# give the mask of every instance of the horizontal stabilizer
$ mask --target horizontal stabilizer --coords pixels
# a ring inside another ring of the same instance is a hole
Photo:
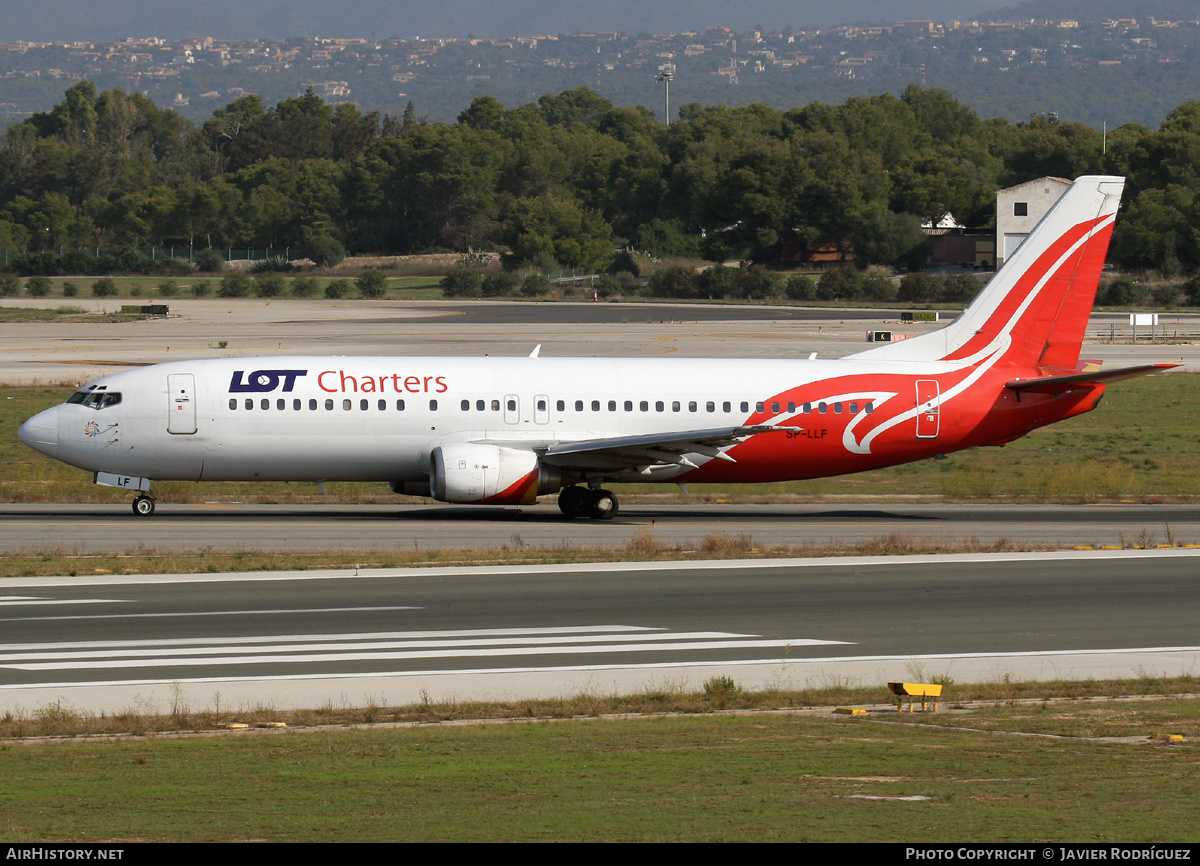
[[[1008,389],[1019,392],[1058,394],[1074,390],[1083,390],[1096,385],[1109,383],[1139,376],[1161,372],[1178,367],[1179,364],[1160,363],[1123,368],[1106,371],[1095,371],[1073,374],[1016,380],[1005,383]]]

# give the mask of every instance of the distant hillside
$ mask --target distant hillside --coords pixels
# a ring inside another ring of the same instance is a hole
[[[1200,5],[1194,0],[1029,0],[1018,5],[1001,7],[995,10],[979,14],[979,18],[996,20],[1033,19],[1071,19],[1083,22],[1093,22],[1108,19],[1131,18],[1143,19],[1151,17],[1169,21],[1183,21],[1200,20]]]

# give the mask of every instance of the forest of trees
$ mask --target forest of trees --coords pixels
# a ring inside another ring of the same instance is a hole
[[[642,108],[618,108],[586,87],[544,96],[536,103],[508,109],[492,97],[477,97],[453,124],[425,122],[410,109],[399,117],[361,112],[351,104],[329,105],[311,92],[267,108],[255,95],[238,99],[198,126],[136,94],[104,91],[83,80],[54,108],[8,128],[0,152],[0,248],[30,254],[87,248],[132,249],[156,246],[300,249],[319,262],[350,253],[402,254],[434,251],[501,250],[509,262],[540,268],[601,267],[623,246],[660,256],[689,255],[784,265],[804,263],[816,249],[833,247],[858,266],[911,264],[923,241],[920,223],[950,213],[972,227],[993,224],[995,189],[1046,175],[1121,174],[1130,178],[1111,256],[1121,266],[1175,276],[1200,269],[1200,100],[1183,103],[1155,130],[1131,124],[1108,132],[1039,116],[1023,122],[984,120],[943,91],[910,86],[900,97],[882,95],[778,111],[759,104],[741,107],[685,105],[669,127]]]

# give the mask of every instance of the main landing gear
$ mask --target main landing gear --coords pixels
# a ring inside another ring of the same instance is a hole
[[[610,491],[602,489],[589,489],[577,486],[565,487],[559,494],[558,503],[561,511],[567,518],[587,517],[593,519],[610,519],[616,515],[619,509],[617,496]]]
[[[150,516],[154,513],[155,507],[155,500],[151,497],[147,495],[140,495],[132,501],[132,509],[135,515],[142,517]]]

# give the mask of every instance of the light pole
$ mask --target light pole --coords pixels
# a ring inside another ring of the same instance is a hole
[[[664,83],[665,87],[665,110],[666,124],[670,126],[669,99],[669,85],[673,77],[674,73],[669,71],[661,71],[655,78],[656,82]]]

